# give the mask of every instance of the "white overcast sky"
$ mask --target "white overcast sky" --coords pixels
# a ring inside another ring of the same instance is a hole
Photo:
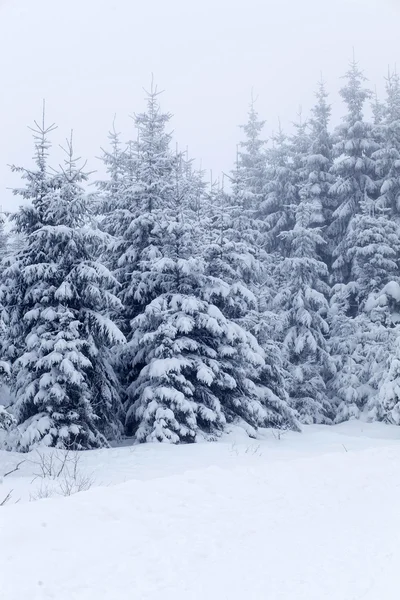
[[[59,144],[73,127],[77,152],[88,159],[90,169],[98,169],[99,146],[104,145],[115,112],[118,127],[128,139],[132,125],[128,115],[143,110],[143,87],[148,87],[152,71],[159,87],[165,90],[161,106],[175,114],[171,126],[182,148],[188,145],[191,155],[202,160],[203,166],[217,174],[231,169],[240,132],[238,125],[244,122],[252,86],[258,96],[258,111],[267,120],[266,135],[273,130],[279,116],[285,128],[294,120],[300,103],[305,115],[313,103],[313,91],[322,71],[331,94],[336,122],[342,110],[337,92],[354,47],[359,61],[371,83],[381,91],[387,67],[400,61],[399,29],[400,17],[400,0],[199,0],[16,0],[0,0],[0,203],[6,209],[14,209],[20,201],[13,198],[7,188],[17,183],[7,167],[9,163],[30,164],[32,144],[27,126],[40,116],[42,98],[46,98],[49,120],[57,122],[59,129],[53,137],[55,144]]]

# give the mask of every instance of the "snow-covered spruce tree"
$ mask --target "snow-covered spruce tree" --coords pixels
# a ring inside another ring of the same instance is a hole
[[[253,284],[260,275],[261,262],[258,257],[259,250],[263,250],[257,239],[258,234],[253,221],[252,226],[249,222],[250,211],[245,215],[240,212],[239,204],[240,200],[226,192],[223,186],[212,185],[209,194],[206,194],[204,216],[202,222],[203,239],[202,244],[202,251],[206,266],[206,272],[210,277],[219,282],[220,294],[213,300],[226,317],[247,328],[246,324],[251,310],[256,310],[257,300],[251,288]],[[241,232],[247,223],[249,229],[246,242],[242,238]]]
[[[202,301],[199,294],[204,278],[204,267],[201,260],[193,256],[193,249],[197,235],[188,211],[178,212],[179,208],[183,208],[178,186],[175,199],[171,196],[168,208],[156,209],[157,214],[151,234],[153,246],[157,246],[157,252],[152,260],[146,260],[147,270],[141,273],[141,281],[153,288],[153,281],[157,280],[158,294],[132,322],[132,336],[124,352],[123,361],[129,369],[131,383],[127,390],[127,431],[134,433],[138,442],[155,441],[175,443],[196,441],[200,435],[212,436],[223,430],[226,422],[217,391],[231,383],[227,373],[219,367],[217,350],[226,337],[219,322],[224,319],[215,306],[213,314],[207,302]]]
[[[364,410],[370,419],[380,419],[382,412],[379,408],[379,391],[385,366],[389,359],[393,342],[393,316],[398,310],[383,291],[389,283],[399,281],[398,261],[400,254],[400,233],[398,223],[389,216],[392,206],[382,195],[376,200],[367,197],[359,202],[358,213],[350,220],[346,235],[346,244],[343,249],[342,260],[347,265],[348,273],[347,283],[337,284],[332,301],[332,349],[337,365],[338,374],[332,382],[332,388],[338,405],[336,421],[341,421],[351,417],[356,417]],[[378,151],[373,156],[384,156]]]
[[[223,178],[222,183],[211,181],[210,191],[204,195],[202,220],[205,236],[203,245],[208,274],[219,279],[230,287],[227,296],[220,295],[219,306],[225,315],[249,330],[258,322],[258,304],[262,305],[263,318],[267,316],[266,301],[270,305],[272,293],[275,262],[266,249],[270,241],[269,225],[265,222],[264,206],[266,179],[265,143],[260,137],[264,122],[260,121],[252,100],[247,123],[243,128],[245,133],[245,140],[238,145],[236,165],[231,178],[231,191],[226,191]]]
[[[232,290],[236,293],[244,288],[247,293],[241,293],[241,310],[233,313],[235,320],[254,336],[264,352],[265,365],[261,371],[260,380],[283,402],[283,406],[288,403],[287,386],[288,376],[279,342],[279,319],[272,306],[273,298],[276,293],[276,259],[264,249],[268,244],[268,225],[262,217],[261,207],[265,196],[266,176],[265,142],[260,138],[264,123],[260,121],[252,98],[247,123],[243,128],[245,135],[245,141],[240,143],[237,155],[236,169],[233,173],[230,201],[226,202],[223,210],[226,227],[224,237],[220,238],[220,263],[225,263],[230,256],[230,264],[234,271]],[[286,414],[287,422],[294,428],[294,417]],[[227,253],[227,247],[231,247],[233,251]],[[219,218],[220,223],[225,222]]]
[[[392,74],[389,72],[386,82],[386,102],[383,108],[383,116],[375,129],[378,133],[380,143],[380,147],[374,152],[373,157],[376,162],[377,173],[379,182],[379,188],[378,206],[384,209],[389,209],[391,216],[399,221],[400,213],[400,96],[400,79],[397,73]]]
[[[330,188],[333,182],[333,177],[330,171],[332,167],[332,139],[328,128],[331,114],[331,108],[327,101],[328,95],[323,81],[321,80],[318,85],[316,96],[317,101],[311,112],[311,117],[309,121],[309,144],[305,158],[305,176],[300,184],[300,196],[307,197],[314,206],[314,223],[324,227],[322,233],[325,237],[325,229],[331,223],[333,208]],[[326,243],[319,248],[321,258],[330,268],[331,262],[332,249]]]
[[[300,196],[299,191],[306,182],[308,177],[307,163],[307,159],[310,149],[309,122],[303,119],[301,106],[297,116],[297,121],[293,122],[294,131],[292,135],[287,138],[288,162],[287,178],[291,181],[287,188],[287,195],[285,208],[287,221],[284,229],[282,229],[281,233],[292,230],[296,222],[296,209],[300,201]],[[291,252],[290,245],[286,245],[286,236],[278,234],[279,250],[281,257],[290,256]],[[280,278],[280,265],[278,264],[276,269],[277,273],[276,279],[279,287],[283,283]],[[314,210],[313,219],[315,223],[320,220],[320,216]]]
[[[180,187],[182,196],[185,198],[186,205],[191,208],[191,212],[194,217],[196,225],[196,230],[205,229],[202,221],[207,219],[207,215],[205,198],[207,186],[204,177],[204,171],[201,169],[195,169],[193,159],[188,159],[188,153],[187,149],[185,155],[180,155],[180,159],[182,166],[182,175],[180,179]]]
[[[17,188],[13,190],[14,194],[20,196],[26,203],[16,212],[11,214],[10,218],[14,226],[10,236],[10,251],[3,259],[0,289],[0,306],[12,307],[12,310],[2,311],[2,318],[7,334],[3,341],[1,359],[13,361],[24,346],[24,341],[22,329],[22,303],[23,291],[18,282],[18,269],[16,257],[20,256],[25,246],[27,235],[41,227],[43,220],[43,200],[49,192],[57,188],[59,184],[57,175],[51,172],[48,166],[48,156],[51,145],[48,136],[56,129],[55,125],[46,126],[45,117],[45,106],[43,104],[42,123],[35,121],[32,130],[34,142],[34,170],[15,166],[11,167],[14,172],[19,173],[26,184],[24,188]]]
[[[236,167],[233,173],[232,182],[232,191],[221,207],[225,217],[225,235],[236,244],[235,251],[237,265],[239,266],[237,259],[240,255],[243,257],[240,271],[237,276],[254,292],[253,285],[257,278],[261,264],[266,269],[269,256],[265,250],[265,238],[268,228],[264,220],[261,216],[261,206],[264,198],[266,182],[266,170],[265,141],[260,137],[265,123],[260,120],[252,98],[248,115],[248,121],[242,128],[245,134],[245,141],[240,142],[237,153]],[[223,199],[223,191],[219,194]]]
[[[121,203],[122,209],[115,214],[114,232],[117,239],[113,248],[113,262],[118,265],[115,274],[121,285],[119,294],[124,310],[124,332],[129,340],[131,336],[130,320],[142,312],[145,308],[158,294],[158,278],[147,277],[149,266],[160,254],[153,232],[157,225],[157,221],[170,200],[174,184],[176,157],[170,150],[171,134],[165,131],[171,116],[161,111],[159,104],[159,93],[154,85],[147,94],[147,108],[146,112],[135,115],[135,122],[138,133],[136,141],[130,143],[129,160],[128,162],[132,184],[126,187],[127,193]]]
[[[334,403],[338,405],[336,420],[357,416],[367,400],[369,392],[364,371],[365,355],[368,350],[363,343],[369,328],[369,319],[362,309],[366,294],[359,298],[359,289],[355,277],[355,271],[365,249],[360,251],[355,261],[355,238],[361,246],[369,243],[363,228],[362,206],[366,206],[375,200],[378,193],[378,183],[376,165],[374,154],[378,148],[373,126],[364,120],[363,113],[364,104],[371,94],[364,86],[365,78],[354,59],[346,76],[347,83],[340,92],[347,106],[347,112],[342,124],[335,133],[333,152],[335,159],[332,171],[335,180],[331,188],[331,193],[336,205],[327,233],[329,242],[333,248],[332,279],[332,295],[330,311],[331,339],[331,353],[336,365],[337,375],[330,381],[330,392]]]
[[[266,238],[266,250],[272,253],[283,254],[282,239],[278,236],[282,231],[289,230],[293,223],[293,207],[295,206],[297,193],[295,175],[293,169],[290,142],[283,132],[279,121],[278,132],[271,137],[272,147],[267,150],[267,175],[265,189],[265,195],[261,207],[261,215],[269,229]]]
[[[101,218],[101,229],[114,236],[118,236],[123,225],[126,215],[131,220],[129,190],[131,182],[129,175],[128,164],[130,164],[130,155],[129,151],[124,151],[121,146],[120,135],[116,130],[114,121],[113,127],[108,136],[110,149],[103,149],[101,159],[106,171],[106,179],[98,181],[96,184],[99,189],[97,211]]]
[[[385,114],[385,107],[384,103],[380,101],[376,88],[373,95],[373,100],[371,104],[371,109],[373,117],[374,132],[376,136],[376,140],[379,144],[381,140],[381,135],[380,126],[383,122]]]
[[[267,226],[260,216],[260,207],[263,200],[266,177],[265,141],[260,138],[264,123],[260,120],[252,97],[248,117],[248,122],[242,127],[246,138],[238,145],[236,165],[231,178],[232,189],[230,194],[224,188],[224,179],[221,187],[211,187],[208,208],[210,243],[206,247],[207,263],[210,274],[222,279],[231,286],[231,293],[225,300],[224,313],[244,325],[251,311],[257,308],[255,292],[266,293],[266,288],[260,289],[260,281],[266,278],[268,256],[264,249]]]
[[[332,239],[335,247],[333,268],[334,276],[334,283],[348,283],[350,276],[350,264],[346,258],[350,243],[348,238],[349,230],[349,225],[354,215],[360,212],[361,202],[374,197],[377,191],[375,162],[372,157],[377,148],[374,138],[372,125],[363,119],[363,109],[365,101],[370,97],[370,92],[362,86],[365,79],[354,59],[346,76],[347,84],[339,91],[347,106],[348,111],[336,133],[336,140],[333,147],[335,160],[332,170],[335,180],[330,191],[337,204],[332,216],[333,219],[328,232]]]
[[[22,198],[26,203],[15,213],[11,213],[11,219],[14,223],[14,229],[16,233],[20,233],[26,235],[32,231],[40,227],[42,223],[44,206],[44,200],[48,193],[58,187],[59,183],[59,179],[58,174],[52,172],[48,165],[48,158],[51,145],[49,138],[50,134],[55,131],[56,127],[54,124],[47,126],[46,123],[45,104],[43,104],[42,120],[41,123],[35,121],[34,126],[30,128],[33,134],[35,152],[34,157],[35,169],[28,169],[24,167],[12,165],[11,168],[13,172],[20,174],[22,179],[27,184],[22,188],[14,188],[13,194]]]
[[[328,274],[326,265],[319,259],[320,249],[324,243],[320,229],[316,226],[320,220],[320,205],[315,200],[311,187],[303,184],[300,188],[299,202],[295,210],[295,224],[292,230],[281,234],[287,244],[289,256],[286,257],[281,266],[283,285],[275,300],[275,306],[281,321],[281,326],[284,356],[288,362],[291,377],[289,396],[303,423],[330,423],[332,418],[332,408],[327,397],[325,382],[331,372],[332,366],[328,351],[326,337],[329,331],[327,320],[329,289],[326,282]],[[315,168],[312,162],[308,167]]]
[[[400,425],[400,331],[398,323],[392,332],[390,339],[389,352],[386,352],[386,362],[384,371],[380,378],[379,387],[370,397],[367,406],[367,414],[370,420],[378,420],[393,424]],[[394,297],[398,306],[400,306],[400,285],[388,286],[385,295]]]
[[[11,390],[15,398],[13,410],[19,425],[18,449],[24,451],[39,445],[78,449],[92,448],[107,445],[106,435],[116,436],[120,430],[121,409],[114,376],[107,365],[107,347],[123,340],[122,334],[106,315],[118,305],[117,297],[106,290],[115,285],[115,280],[106,268],[93,258],[93,248],[103,243],[102,233],[87,226],[87,219],[90,202],[83,186],[88,176],[77,166],[73,157],[72,142],[68,142],[65,165],[58,175],[58,187],[49,189],[40,199],[40,227],[28,228],[26,245],[17,256],[5,282],[6,310],[12,315],[15,307],[12,300],[16,289],[19,303],[18,311],[21,321],[20,341],[16,344],[17,354],[12,365]],[[6,293],[11,286],[11,295]]]
[[[252,223],[248,225],[248,232],[253,231],[253,235],[248,235],[246,241],[242,241],[240,234],[240,227],[237,223],[236,200],[220,189],[212,203],[214,219],[208,222],[207,228],[211,233],[211,241],[204,251],[207,267],[207,273],[214,277],[214,282],[219,281],[219,295],[215,297],[214,301],[225,315],[254,335],[264,354],[264,364],[259,372],[258,379],[265,389],[273,392],[280,401],[280,409],[284,417],[281,426],[297,429],[296,419],[292,410],[288,408],[287,383],[288,375],[279,342],[279,320],[272,304],[276,282],[274,271],[271,267],[272,257],[264,250],[266,230],[263,223],[257,223],[257,212],[252,215]],[[246,219],[242,214],[240,218],[243,227]],[[222,287],[229,283],[228,292]]]
[[[382,375],[393,344],[393,328],[398,310],[389,293],[391,286],[398,284],[399,280],[398,262],[400,254],[400,232],[398,224],[394,221],[381,209],[378,201],[367,200],[361,203],[361,213],[356,215],[350,223],[348,235],[349,248],[345,258],[350,266],[350,280],[347,284],[337,285],[333,299],[333,307],[341,295],[343,305],[333,317],[334,334],[333,347],[338,367],[337,380],[332,382],[338,401],[337,421],[344,420],[350,416],[357,417],[365,407],[371,418],[378,418],[378,412],[372,407],[376,405]],[[356,307],[356,315],[349,314],[349,301]],[[342,336],[345,329],[346,337]]]
[[[398,411],[398,389],[399,381],[397,369],[400,333],[400,279],[397,268],[394,273],[391,269],[387,274],[387,283],[377,292],[371,293],[366,303],[365,310],[369,316],[368,329],[363,338],[365,359],[363,363],[370,391],[363,407],[366,417],[370,420],[377,420],[399,424]],[[396,244],[398,249],[399,232],[396,234]],[[399,256],[398,252],[396,262],[398,266]]]
[[[244,212],[250,211],[250,221],[254,218],[253,214],[259,214],[260,210],[260,205],[264,197],[266,181],[266,163],[265,146],[266,142],[261,137],[265,122],[260,120],[257,112],[255,109],[255,99],[252,97],[249,110],[247,123],[241,127],[245,135],[245,140],[240,142],[237,153],[236,169],[233,174],[232,189],[233,187],[233,195],[237,203]]]
[[[153,245],[157,241],[157,254],[142,274],[142,281],[156,281],[159,294],[132,322],[133,336],[124,353],[129,356],[131,369],[137,373],[127,391],[128,400],[127,425],[139,441],[192,442],[202,438],[211,439],[220,434],[227,423],[240,422],[253,436],[258,426],[295,427],[294,418],[286,403],[261,381],[260,373],[264,365],[263,352],[254,338],[237,324],[228,319],[216,305],[229,288],[226,283],[208,274],[205,262],[200,253],[201,232],[198,228],[182,184],[182,173],[178,167],[175,186],[168,205],[159,211],[152,233]]]
[[[357,306],[357,313],[363,312],[367,301],[370,296],[379,293],[388,282],[399,280],[400,234],[399,225],[389,217],[388,212],[381,209],[378,202],[368,199],[360,203],[360,212],[351,221],[347,235],[348,241],[348,248],[344,257],[349,266],[349,280],[347,287],[351,293],[353,305]]]
[[[109,149],[102,149],[101,159],[106,172],[106,178],[96,182],[98,192],[96,196],[95,211],[99,229],[109,236],[108,242],[103,247],[103,251],[97,258],[117,277],[119,270],[118,260],[126,247],[124,235],[131,222],[138,214],[136,192],[137,191],[135,170],[136,160],[135,152],[131,143],[123,150],[120,138],[120,134],[115,130],[115,120],[108,136],[109,142]],[[111,316],[120,329],[126,332],[126,316],[122,302],[119,310]],[[118,371],[118,352],[112,352],[114,366]],[[117,296],[121,291],[119,283],[113,291]]]

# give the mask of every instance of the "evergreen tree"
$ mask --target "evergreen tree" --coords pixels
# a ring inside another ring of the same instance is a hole
[[[384,109],[383,118],[381,119],[377,128],[379,135],[380,146],[373,155],[376,162],[380,186],[380,193],[378,199],[378,206],[384,209],[388,209],[391,215],[397,220],[399,220],[400,208],[399,204],[400,192],[400,80],[397,73],[391,74],[390,71],[386,83],[386,102]]]
[[[368,419],[373,421],[378,420],[398,424],[397,413],[398,409],[396,397],[398,383],[398,379],[396,374],[400,333],[399,324],[400,298],[400,281],[398,275],[390,281],[377,293],[371,294],[366,304],[369,320],[364,342],[365,354],[364,367],[370,392],[365,402],[365,412]]]
[[[381,411],[377,409],[381,380],[393,341],[393,319],[397,312],[397,307],[388,297],[386,290],[399,281],[398,266],[400,247],[399,226],[379,207],[379,203],[368,200],[361,203],[361,212],[354,217],[349,226],[348,233],[348,248],[345,258],[349,266],[349,283],[336,285],[332,304],[334,308],[332,328],[332,349],[334,353],[338,372],[336,379],[332,384],[338,406],[336,420],[341,421],[351,417],[357,417],[365,409],[370,417],[377,418]]]
[[[300,200],[295,210],[295,224],[292,230],[281,234],[287,245],[289,254],[282,264],[282,288],[275,298],[275,305],[281,320],[281,327],[284,355],[289,364],[291,378],[289,395],[303,422],[329,423],[332,416],[332,408],[327,397],[325,382],[332,369],[326,338],[329,332],[327,320],[329,289],[326,282],[328,273],[326,266],[319,258],[320,249],[324,243],[318,223],[320,215],[320,205],[316,203],[310,187],[306,185],[300,187]]]
[[[357,307],[357,313],[362,312],[370,295],[380,292],[385,285],[391,281],[398,280],[398,261],[400,254],[400,233],[399,226],[393,221],[377,206],[377,202],[369,200],[361,202],[360,213],[356,215],[349,226],[348,235],[348,248],[344,257],[349,266],[349,282],[347,286],[353,302]]]
[[[121,406],[115,388],[115,379],[107,364],[107,347],[123,340],[122,334],[106,315],[118,306],[118,300],[108,289],[115,285],[115,280],[106,268],[93,258],[93,249],[103,242],[99,230],[89,228],[86,224],[90,203],[82,184],[88,180],[84,171],[76,166],[71,143],[67,147],[65,165],[57,177],[57,188],[50,187],[40,200],[40,214],[41,226],[31,229],[28,222],[26,245],[16,257],[3,285],[6,300],[5,307],[13,321],[16,310],[21,321],[20,340],[15,346],[18,351],[12,365],[11,389],[15,399],[13,410],[18,420],[20,436],[17,443],[19,449],[26,450],[39,445],[81,449],[107,445],[105,435],[120,433]],[[16,219],[20,227],[24,219]]]
[[[330,314],[331,331],[330,350],[335,366],[335,374],[329,382],[329,393],[336,410],[335,422],[339,423],[354,418],[359,418],[371,398],[376,394],[377,382],[382,371],[382,350],[386,352],[388,330],[379,324],[371,322],[368,314],[362,313],[354,317],[347,314],[348,299],[345,287],[337,285],[333,296]]]
[[[290,376],[289,395],[303,422],[330,422],[332,411],[326,392],[326,381],[332,372],[332,364],[330,360],[327,343],[329,328],[327,321],[329,288],[327,284],[328,270],[320,255],[327,255],[321,227],[324,223],[324,215],[329,216],[328,189],[330,182],[329,170],[331,158],[330,140],[328,130],[330,109],[326,102],[327,95],[321,82],[317,95],[317,103],[312,112],[312,120],[308,123],[301,120],[295,125],[295,133],[291,139],[291,174],[293,184],[291,209],[294,219],[291,230],[279,234],[284,242],[285,259],[279,266],[279,290],[274,302],[280,321],[278,326],[283,344],[283,355],[288,364]]]
[[[207,273],[206,264],[200,253],[199,239],[202,231],[196,230],[195,223],[181,180],[181,173],[178,169],[174,194],[164,212],[164,219],[158,221],[158,229],[153,231],[153,239],[158,239],[158,252],[148,266],[147,277],[158,282],[160,293],[132,323],[133,335],[125,355],[133,372],[137,373],[127,391],[128,400],[127,425],[139,441],[191,442],[203,438],[213,438],[222,432],[227,423],[241,423],[253,436],[258,426],[295,427],[294,416],[283,399],[263,384],[262,371],[265,364],[263,352],[254,337],[224,315],[217,306],[227,287],[226,283]]]
[[[56,128],[54,124],[47,127],[45,120],[45,106],[43,103],[42,123],[34,122],[34,127],[30,128],[33,134],[34,146],[34,159],[35,169],[29,169],[12,165],[12,170],[20,174],[22,179],[27,184],[22,188],[17,188],[13,190],[14,195],[19,195],[27,203],[20,207],[17,212],[11,214],[10,219],[14,226],[11,233],[10,250],[3,258],[3,267],[1,275],[0,306],[12,306],[12,311],[2,311],[2,319],[8,335],[3,337],[2,358],[6,360],[13,360],[24,346],[22,323],[22,302],[23,292],[18,281],[18,267],[16,261],[16,257],[21,255],[26,245],[26,239],[29,234],[41,227],[43,221],[44,197],[59,186],[58,176],[49,169],[48,162],[48,157],[51,146],[49,136]]]
[[[43,221],[43,210],[45,210],[45,198],[49,192],[57,188],[59,184],[59,177],[51,171],[48,166],[48,158],[51,145],[49,140],[49,136],[57,127],[53,124],[47,127],[45,117],[45,105],[43,102],[42,123],[34,121],[34,126],[30,128],[33,134],[35,152],[34,156],[35,170],[13,165],[11,167],[12,171],[21,175],[22,180],[26,182],[25,188],[14,188],[13,194],[22,198],[27,204],[20,207],[17,212],[11,214],[11,219],[14,223],[15,233],[19,233],[26,234],[39,228]]]
[[[236,170],[233,175],[233,196],[236,200],[236,204],[241,207],[243,211],[250,211],[251,217],[260,212],[260,206],[264,197],[266,181],[266,161],[265,146],[266,142],[260,137],[266,121],[261,121],[255,108],[255,101],[252,95],[247,123],[241,126],[245,135],[245,140],[240,142],[237,155]]]
[[[230,225],[226,232],[230,240],[236,242],[232,256],[231,264],[239,266],[239,255],[243,266],[237,271],[236,279],[246,286],[250,294],[241,294],[245,301],[242,306],[242,314],[238,321],[246,330],[253,334],[264,353],[265,365],[259,378],[283,403],[288,403],[287,386],[288,376],[277,334],[278,328],[278,317],[273,309],[273,298],[276,293],[276,260],[264,249],[269,246],[269,233],[267,224],[262,217],[262,207],[265,196],[266,176],[266,165],[265,142],[260,137],[264,124],[259,118],[252,99],[247,123],[243,128],[245,135],[245,141],[240,143],[237,158],[236,170],[233,175],[233,187],[231,197],[231,214]],[[226,259],[227,255],[226,248],[222,248],[221,256]],[[293,416],[289,421],[294,428]]]
[[[306,175],[299,191],[300,196],[309,198],[309,202],[313,205],[313,221],[320,226],[329,226],[331,222],[333,209],[330,188],[333,182],[333,177],[330,172],[332,167],[332,139],[328,128],[331,112],[331,108],[327,101],[328,95],[323,81],[321,80],[318,85],[316,96],[317,101],[311,112],[310,124],[309,143],[305,164]],[[322,260],[330,267],[331,263],[332,247],[327,243],[319,247]]]
[[[371,420],[379,420],[400,426],[400,361],[399,357],[400,333],[397,326],[396,335],[391,338],[392,343],[392,347],[386,363],[386,369],[380,382],[380,387],[375,397],[371,398],[368,408],[369,410],[369,416]],[[400,286],[397,290],[400,291]]]
[[[113,128],[108,135],[110,150],[103,150],[101,159],[106,170],[107,178],[96,183],[99,190],[99,203],[97,211],[101,217],[101,229],[114,236],[118,237],[124,222],[126,218],[131,219],[131,215],[129,197],[127,193],[129,189],[129,180],[127,173],[128,154],[121,149],[120,134],[116,131],[114,122]]]
[[[281,232],[289,230],[293,223],[293,208],[296,203],[297,190],[296,185],[296,178],[293,167],[290,144],[279,123],[278,132],[272,136],[272,146],[267,152],[267,179],[265,187],[265,196],[261,208],[261,214],[267,226],[268,230],[265,249],[272,253],[285,254],[282,245],[282,238],[278,237]]]
[[[171,134],[166,132],[166,127],[170,119],[170,114],[162,112],[159,105],[157,88],[152,86],[151,90],[147,95],[147,111],[134,116],[138,134],[137,141],[131,144],[130,172],[134,171],[134,185],[127,185],[128,197],[123,203],[123,212],[117,218],[116,232],[118,239],[113,251],[117,266],[116,275],[121,284],[120,297],[124,307],[126,338],[131,338],[130,320],[142,312],[145,308],[158,294],[158,277],[153,273],[149,274],[152,261],[161,255],[153,232],[158,228],[158,222],[163,219],[163,211],[170,201],[173,188],[177,157],[173,155],[170,149]]]
[[[381,137],[380,132],[381,128],[380,127],[383,122],[385,113],[385,107],[383,103],[379,100],[378,93],[375,87],[375,92],[373,96],[373,101],[371,106],[373,117],[374,132],[379,143],[381,141]]]
[[[331,193],[335,199],[337,207],[333,214],[333,220],[329,230],[335,244],[333,269],[335,282],[348,283],[350,276],[350,267],[347,254],[351,244],[349,237],[349,225],[354,215],[360,212],[361,202],[373,199],[377,191],[375,162],[372,157],[373,153],[378,149],[374,140],[372,126],[363,119],[363,107],[365,102],[370,96],[370,92],[362,86],[365,79],[354,59],[346,76],[347,84],[339,91],[347,106],[348,112],[337,132],[333,152],[336,159],[332,169],[335,180],[331,188]]]
[[[378,190],[377,168],[374,154],[378,147],[374,127],[363,119],[364,104],[371,94],[364,86],[365,78],[354,59],[345,77],[347,82],[340,92],[347,106],[347,114],[336,132],[333,153],[335,160],[332,170],[335,180],[330,190],[336,205],[328,231],[328,237],[333,250],[332,279],[333,286],[330,313],[331,335],[330,346],[337,373],[329,385],[334,403],[337,407],[336,421],[358,416],[368,400],[370,390],[368,384],[368,367],[365,368],[366,357],[369,352],[368,334],[370,321],[364,310],[368,292],[368,283],[362,272],[373,259],[374,235],[379,235],[380,224],[369,233],[370,222],[369,207],[374,206]]]

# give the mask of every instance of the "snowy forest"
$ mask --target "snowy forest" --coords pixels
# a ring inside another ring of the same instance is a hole
[[[75,152],[72,135],[65,141],[65,162],[56,169],[52,159],[52,136],[55,126],[46,123],[45,114],[33,126],[34,166],[12,166],[22,183],[14,192],[22,206],[2,219],[0,235],[0,330],[2,403],[0,407],[1,448],[25,452],[40,446],[79,450],[104,447],[127,436],[137,442],[185,443],[217,439],[232,424],[242,426],[251,438],[262,428],[301,430],[302,424],[332,424],[354,419],[400,424],[400,77],[395,71],[387,74],[385,98],[376,98],[356,61],[352,62],[340,85],[345,114],[337,128],[330,124],[330,99],[323,80],[317,85],[314,106],[289,135],[280,129],[266,141],[261,101],[251,102],[231,173],[212,177],[196,168],[196,161],[173,143],[171,115],[162,111],[162,97],[154,85],[147,94],[145,112],[134,115],[134,130],[123,135],[113,126],[101,157],[106,175],[98,182]]]

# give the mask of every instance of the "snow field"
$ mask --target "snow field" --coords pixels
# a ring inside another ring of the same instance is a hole
[[[398,429],[375,424],[349,423],[336,428],[308,427],[302,435],[290,433],[280,440],[246,441],[227,436],[223,443],[176,447],[150,445],[84,453],[81,468],[87,473],[94,473],[96,487],[68,498],[55,497],[34,502],[24,502],[28,497],[30,462],[0,484],[1,494],[9,486],[26,495],[19,504],[10,503],[0,511],[0,569],[1,597],[7,600],[110,600],[135,599],[318,600],[389,600],[398,598],[397,586],[400,543],[398,532],[400,528],[400,450]],[[1,453],[2,472],[7,463],[22,456]]]

